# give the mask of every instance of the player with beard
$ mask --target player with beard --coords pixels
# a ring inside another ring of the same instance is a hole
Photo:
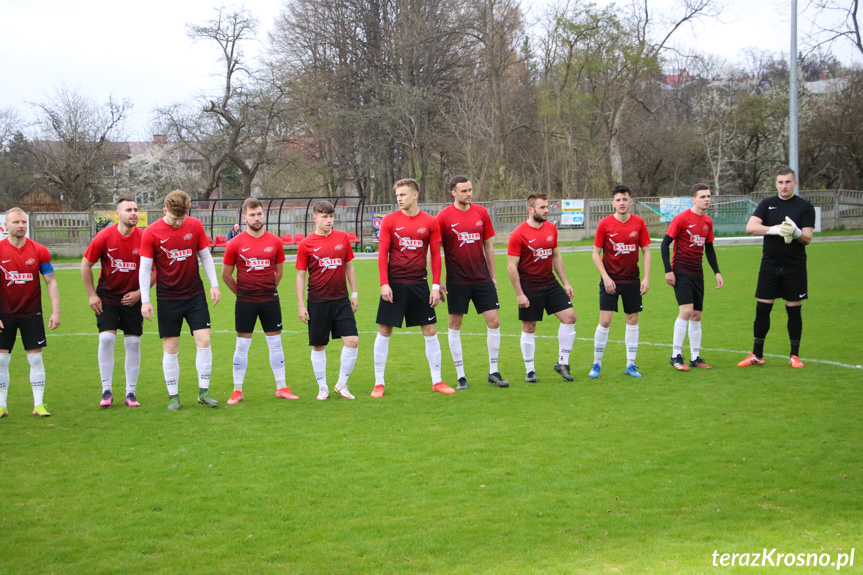
[[[570,371],[569,360],[575,337],[576,314],[572,306],[573,290],[567,279],[562,256],[557,243],[557,228],[548,221],[548,200],[546,194],[538,194],[527,197],[528,219],[517,227],[510,236],[508,247],[508,274],[517,296],[519,319],[522,323],[521,346],[526,372],[525,382],[537,382],[534,359],[536,322],[542,321],[544,311],[549,315],[555,315],[560,321],[558,336],[559,347],[558,360],[553,369],[567,381],[574,381]],[[563,286],[554,278],[556,273]]]
[[[485,208],[472,203],[472,184],[465,176],[457,176],[449,182],[454,202],[438,213],[437,219],[440,226],[447,273],[446,286],[442,291],[446,295],[449,314],[448,335],[449,345],[457,373],[458,383],[457,389],[462,390],[468,387],[465,373],[460,331],[464,315],[472,301],[477,312],[483,316],[487,326],[487,344],[489,363],[488,382],[498,387],[508,387],[509,383],[503,379],[498,369],[498,360],[501,338],[496,276],[494,260],[494,231],[491,219]]]
[[[112,384],[113,380],[115,343],[118,329],[124,331],[125,363],[125,404],[130,407],[140,407],[135,394],[140,368],[140,351],[143,321],[139,280],[140,249],[143,232],[137,227],[138,217],[138,207],[134,200],[129,198],[120,198],[116,205],[117,224],[106,227],[95,236],[82,258],[81,267],[82,279],[89,298],[89,307],[95,312],[99,338],[97,357],[101,379],[102,391],[100,407],[109,408],[113,404]],[[96,262],[102,262],[98,286],[94,285],[92,269]]]
[[[49,329],[54,330],[60,326],[60,303],[59,292],[48,250],[42,245],[27,238],[28,217],[21,208],[13,207],[5,213],[5,222],[9,236],[0,242],[0,269],[3,275],[0,285],[0,418],[8,416],[7,400],[11,354],[19,329],[30,367],[30,380],[34,403],[33,414],[42,417],[51,416],[44,402],[45,376],[42,349],[47,345],[42,312],[40,283],[37,274],[41,274],[47,288],[53,311],[49,319]]]
[[[233,359],[233,379],[234,389],[227,403],[233,405],[243,400],[243,385],[248,365],[248,357],[255,325],[260,320],[269,351],[269,361],[276,383],[276,398],[298,399],[286,384],[285,361],[281,338],[282,320],[278,289],[282,277],[285,258],[283,244],[277,236],[263,229],[266,216],[260,201],[254,198],[247,198],[242,205],[242,218],[246,225],[245,231],[239,233],[228,243],[223,259],[221,277],[227,287],[236,295],[235,312],[236,346]],[[236,266],[237,278],[232,277]]]

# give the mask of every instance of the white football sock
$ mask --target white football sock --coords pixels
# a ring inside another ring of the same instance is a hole
[[[36,353],[28,353],[27,357],[30,364],[30,379],[34,402],[34,407],[38,406],[44,403],[45,374],[43,361],[41,351]]]
[[[689,333],[689,338],[691,353],[690,361],[693,361],[698,358],[700,354],[702,335],[702,330],[701,321],[694,321],[690,320],[688,323]]]
[[[594,363],[601,365],[605,349],[608,341],[610,328],[598,325],[595,332],[594,341]]]
[[[269,357],[271,368],[273,372],[277,389],[281,389],[286,387],[285,360],[281,339],[281,335],[275,335],[271,336],[265,336],[269,350]]]
[[[350,348],[346,346],[343,346],[340,359],[340,366],[339,377],[337,383],[337,387],[343,384],[347,384],[349,378],[355,366],[358,355],[358,348]]]
[[[673,337],[673,346],[672,357],[677,357],[678,355],[682,355],[682,349],[686,334],[688,322],[678,317],[675,321]]]
[[[565,324],[561,323],[559,327],[558,335],[559,345],[559,357],[558,362],[563,365],[569,365],[569,359],[570,355],[576,335],[574,324]]]
[[[9,366],[11,358],[11,353],[5,353],[0,355],[0,406],[4,407],[8,407],[7,404],[9,381]]]
[[[501,342],[501,337],[500,328],[487,328],[487,343],[489,362],[489,374],[499,372],[499,353]]]
[[[140,349],[141,341],[141,336],[124,336],[125,358],[125,371],[126,381],[125,394],[127,395],[136,393],[136,388],[139,376],[141,355]]]
[[[388,353],[389,337],[378,333],[374,343],[374,352],[373,350],[374,362],[375,385],[385,385],[384,379]]]
[[[441,362],[442,354],[440,344],[436,334],[432,336],[424,336],[426,356],[428,361],[432,382],[433,385],[442,381],[441,368]]]
[[[535,370],[534,360],[535,352],[535,334],[533,333],[522,332],[520,342],[525,368],[527,374]]]
[[[98,349],[97,356],[101,380],[102,392],[108,391],[112,391],[112,381],[115,358],[114,357],[114,350],[116,338],[116,334],[108,331],[101,331],[98,336]]]
[[[639,326],[626,324],[625,340],[626,348],[627,367],[635,364],[639,342]]]
[[[450,328],[448,331],[448,342],[458,378],[465,377],[462,346],[460,335],[460,330]]]
[[[319,387],[319,390],[328,390],[328,387],[326,379],[326,369],[327,359],[325,350],[317,351],[313,349],[311,352],[311,361],[315,378]]]
[[[235,350],[233,358],[233,379],[234,391],[242,391],[244,380],[248,365],[248,353],[252,342],[252,338],[237,337]]]
[[[208,390],[210,383],[210,379],[212,368],[212,351],[210,346],[206,348],[197,348],[196,359],[196,368],[198,376],[199,386],[199,390]]]
[[[179,382],[180,368],[178,360],[178,353],[171,354],[163,351],[163,372],[166,385],[169,396],[174,396],[179,394]]]

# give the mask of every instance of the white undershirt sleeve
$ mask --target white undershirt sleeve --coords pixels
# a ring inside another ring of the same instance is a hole
[[[142,257],[140,259],[139,274],[139,282],[141,298],[141,303],[150,303],[150,288],[152,272],[153,260],[152,258]]]
[[[219,287],[218,278],[216,274],[215,264],[209,249],[206,248],[198,251],[198,255],[205,273],[210,283],[211,287]]]

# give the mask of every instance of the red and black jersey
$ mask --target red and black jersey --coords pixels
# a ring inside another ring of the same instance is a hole
[[[141,242],[141,256],[154,259],[154,269],[157,273],[157,299],[173,300],[186,299],[205,292],[198,268],[197,252],[208,247],[207,239],[203,226],[199,220],[193,217],[187,216],[179,228],[175,228],[161,219],[147,227],[144,231]]]
[[[522,291],[535,291],[556,282],[553,271],[553,249],[558,247],[557,240],[557,228],[546,220],[539,229],[532,227],[528,222],[524,222],[515,229],[510,235],[507,252],[509,256],[519,256],[518,269]]]
[[[712,243],[714,239],[712,219],[705,214],[700,216],[689,208],[676,216],[669,225],[666,235],[670,236],[674,242],[674,249],[672,261],[672,270],[677,273],[683,273],[695,275],[703,275],[703,269],[702,262],[705,244]]]
[[[275,235],[267,231],[261,236],[256,238],[245,232],[240,232],[227,245],[223,260],[223,265],[236,266],[237,272],[237,301],[257,303],[279,300],[275,276],[275,269],[276,265],[285,261],[284,249],[281,240]]]
[[[598,224],[594,244],[598,248],[603,250],[602,261],[606,271],[611,279],[617,283],[639,283],[639,249],[649,245],[651,241],[644,220],[638,216],[630,214],[629,218],[623,223],[619,219],[613,214],[602,219]]]
[[[347,234],[341,231],[333,230],[329,235],[323,236],[313,233],[306,237],[298,246],[296,265],[296,270],[308,270],[308,302],[323,302],[343,299],[348,297],[346,282],[346,264],[355,258]]]
[[[138,272],[140,260],[140,250],[143,233],[139,228],[133,227],[132,232],[127,238],[119,232],[117,225],[111,225],[98,233],[87,248],[84,258],[93,263],[101,262],[101,269],[98,284],[96,290],[97,294],[103,302],[112,305],[121,305],[123,296],[128,293],[139,289],[139,281]]]
[[[383,218],[379,235],[379,252],[378,263],[381,285],[390,283],[419,284],[427,282],[426,254],[431,247],[431,258],[433,283],[439,284],[441,265],[440,247],[441,239],[439,224],[435,218],[427,213],[421,212],[414,216],[409,216],[400,210],[389,214]]]
[[[21,248],[15,248],[7,238],[0,241],[0,271],[2,271],[2,282],[0,282],[0,315],[12,317],[27,317],[35,315],[42,311],[41,301],[40,266],[51,262],[50,254],[44,246],[25,237],[25,242]]]
[[[483,241],[495,236],[492,222],[487,211],[484,207],[472,204],[464,212],[451,204],[439,212],[437,216],[444,250],[448,284],[476,284],[491,281],[491,275],[488,269],[483,248]]]

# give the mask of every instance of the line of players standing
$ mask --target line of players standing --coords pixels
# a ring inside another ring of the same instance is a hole
[[[212,362],[209,310],[197,260],[208,278],[213,306],[220,301],[219,282],[202,223],[188,214],[192,200],[179,189],[166,195],[162,218],[143,231],[137,228],[138,208],[132,199],[117,201],[118,224],[99,231],[82,258],[81,274],[99,330],[98,360],[102,385],[101,408],[113,404],[114,351],[118,329],[124,331],[126,391],[125,405],[139,407],[136,395],[143,319],[153,320],[150,288],[156,284],[158,329],[163,343],[163,372],[169,396],[168,410],[179,410],[179,339],[184,319],[195,339],[199,405],[218,406],[209,391]],[[448,303],[448,340],[457,375],[457,389],[468,388],[459,328],[471,302],[487,323],[488,383],[502,388],[509,385],[497,369],[501,337],[491,218],[483,207],[473,204],[471,182],[464,176],[451,180],[452,204],[433,217],[418,209],[419,184],[410,178],[397,181],[394,188],[399,209],[382,219],[378,262],[381,290],[374,347],[374,399],[384,396],[389,341],[394,327],[421,326],[434,393],[456,393],[441,378],[441,349],[435,330],[437,304]],[[312,367],[319,389],[316,400],[328,400],[325,349],[331,337],[343,341],[338,381],[334,389],[341,398],[355,399],[347,385],[358,355],[358,293],[351,246],[346,233],[333,229],[334,206],[321,200],[313,205],[314,231],[298,246],[296,284],[299,319],[308,325]],[[756,294],[753,352],[737,366],[763,365],[763,347],[775,298],[786,300],[791,367],[800,369],[801,303],[808,295],[805,246],[811,242],[815,221],[813,205],[794,194],[796,183],[794,172],[783,167],[775,180],[778,194],[761,202],[747,224],[747,233],[765,237]],[[248,198],[241,207],[246,229],[229,242],[223,260],[221,279],[236,296],[235,323],[237,338],[233,361],[234,390],[227,404],[240,403],[253,330],[259,320],[266,338],[278,398],[298,399],[287,385],[281,335],[283,327],[278,293],[285,257],[280,238],[264,230],[265,213],[259,200]],[[575,337],[576,316],[554,225],[547,221],[549,200],[540,193],[527,198],[528,219],[510,234],[507,252],[507,272],[517,296],[526,382],[536,382],[535,330],[544,313],[559,318],[557,374],[572,382],[569,359]],[[0,418],[8,415],[9,364],[18,329],[29,360],[35,415],[50,416],[44,398],[45,374],[40,351],[46,344],[38,272],[44,279],[52,306],[49,329],[60,326],[59,294],[48,250],[26,237],[27,217],[18,207],[5,213],[9,238],[0,241],[0,379]],[[599,378],[612,319],[622,298],[626,327],[626,376],[643,377],[635,364],[638,348],[638,313],[643,309],[642,296],[649,291],[650,239],[643,219],[630,213],[634,201],[628,187],[619,185],[612,192],[614,213],[598,223],[592,257],[599,274],[600,319],[594,335],[594,361],[588,377]],[[709,186],[697,183],[691,190],[693,207],[673,218],[661,245],[666,282],[674,288],[680,311],[674,326],[671,365],[679,371],[710,367],[700,356],[704,281],[701,261],[705,255],[716,277],[717,289],[724,285],[714,249]],[[446,258],[447,283],[441,286],[441,244]],[[691,355],[688,365],[681,354],[688,331]],[[92,267],[101,261],[99,285],[94,285]],[[427,286],[427,253],[432,267],[432,287]],[[644,278],[639,275],[639,251],[643,254]],[[302,300],[308,278],[307,304]]]

